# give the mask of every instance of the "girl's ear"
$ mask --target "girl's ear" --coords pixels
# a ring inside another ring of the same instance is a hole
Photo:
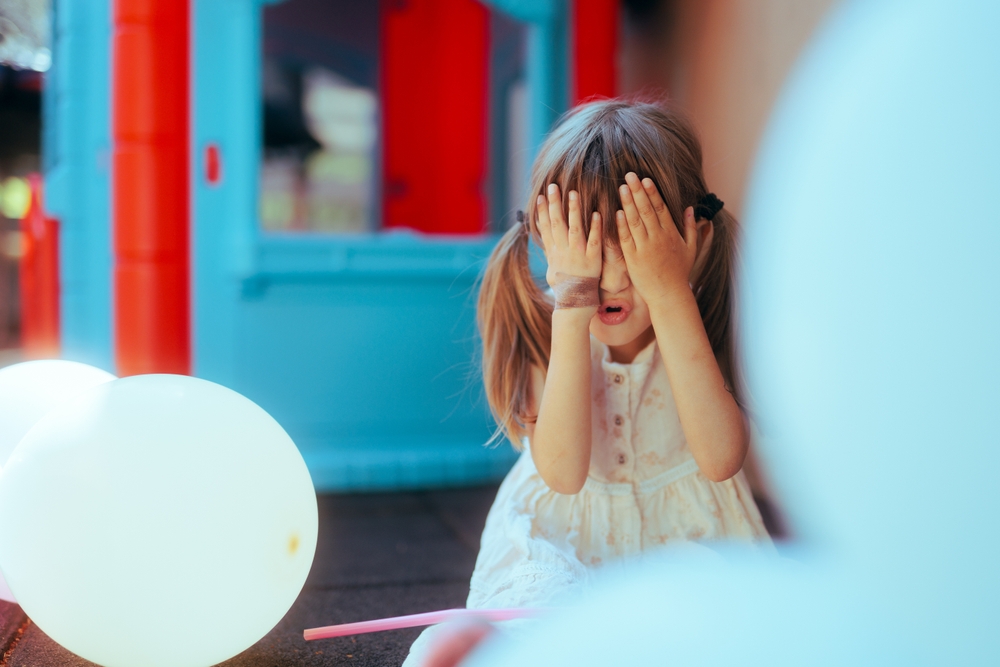
[[[696,222],[697,238],[697,251],[696,258],[689,276],[689,282],[693,285],[697,285],[709,255],[714,234],[714,226],[712,222],[708,220],[703,219]]]

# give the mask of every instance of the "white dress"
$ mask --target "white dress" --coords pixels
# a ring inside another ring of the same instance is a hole
[[[723,482],[711,482],[701,473],[687,445],[674,402],[671,389],[655,340],[629,364],[613,363],[607,346],[591,337],[592,377],[592,454],[588,478],[579,494],[563,495],[549,489],[535,467],[529,451],[523,453],[501,485],[487,519],[467,602],[468,608],[490,608],[544,606],[562,593],[587,583],[596,571],[609,566],[624,565],[664,545],[732,539],[752,542],[768,549],[772,546],[743,473]],[[425,650],[433,629],[418,638],[405,665],[420,665],[417,655]]]

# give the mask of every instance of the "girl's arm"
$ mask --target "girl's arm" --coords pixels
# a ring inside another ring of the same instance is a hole
[[[589,238],[584,236],[578,193],[569,192],[568,223],[564,221],[558,186],[549,185],[547,199],[540,195],[536,204],[536,220],[549,266],[546,277],[556,296],[556,306],[552,318],[552,338],[549,365],[543,382],[532,381],[533,400],[537,402],[537,421],[530,432],[532,460],[546,484],[557,493],[575,494],[583,487],[589,470],[591,450],[591,374],[589,324],[599,305],[598,285],[601,269],[601,247],[599,214],[592,223]]]
[[[688,445],[703,474],[714,482],[729,479],[741,469],[748,447],[748,432],[744,417],[725,381],[709,342],[689,280],[699,253],[699,230],[691,206],[684,211],[684,239],[678,232],[667,208],[651,179],[641,180],[631,171],[620,191],[623,209],[617,213],[619,236],[631,280],[648,305],[659,349],[666,369]],[[705,251],[711,240],[711,223],[707,221],[702,228]]]

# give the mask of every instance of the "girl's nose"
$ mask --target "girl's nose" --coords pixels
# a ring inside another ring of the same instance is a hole
[[[609,294],[617,294],[627,289],[630,285],[630,279],[624,261],[617,262],[605,262],[603,266],[599,286],[601,290]]]

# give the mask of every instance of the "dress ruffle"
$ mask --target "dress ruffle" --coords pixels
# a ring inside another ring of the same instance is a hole
[[[549,489],[532,462],[529,450],[524,452],[502,485],[488,517],[467,604],[468,608],[492,607],[543,606],[580,585],[588,583],[595,573],[608,566],[619,566],[631,557],[687,542],[742,539],[770,549],[770,542],[743,474],[715,484],[703,476],[693,459],[640,484],[610,483],[589,478],[581,492],[571,495],[558,494]]]

